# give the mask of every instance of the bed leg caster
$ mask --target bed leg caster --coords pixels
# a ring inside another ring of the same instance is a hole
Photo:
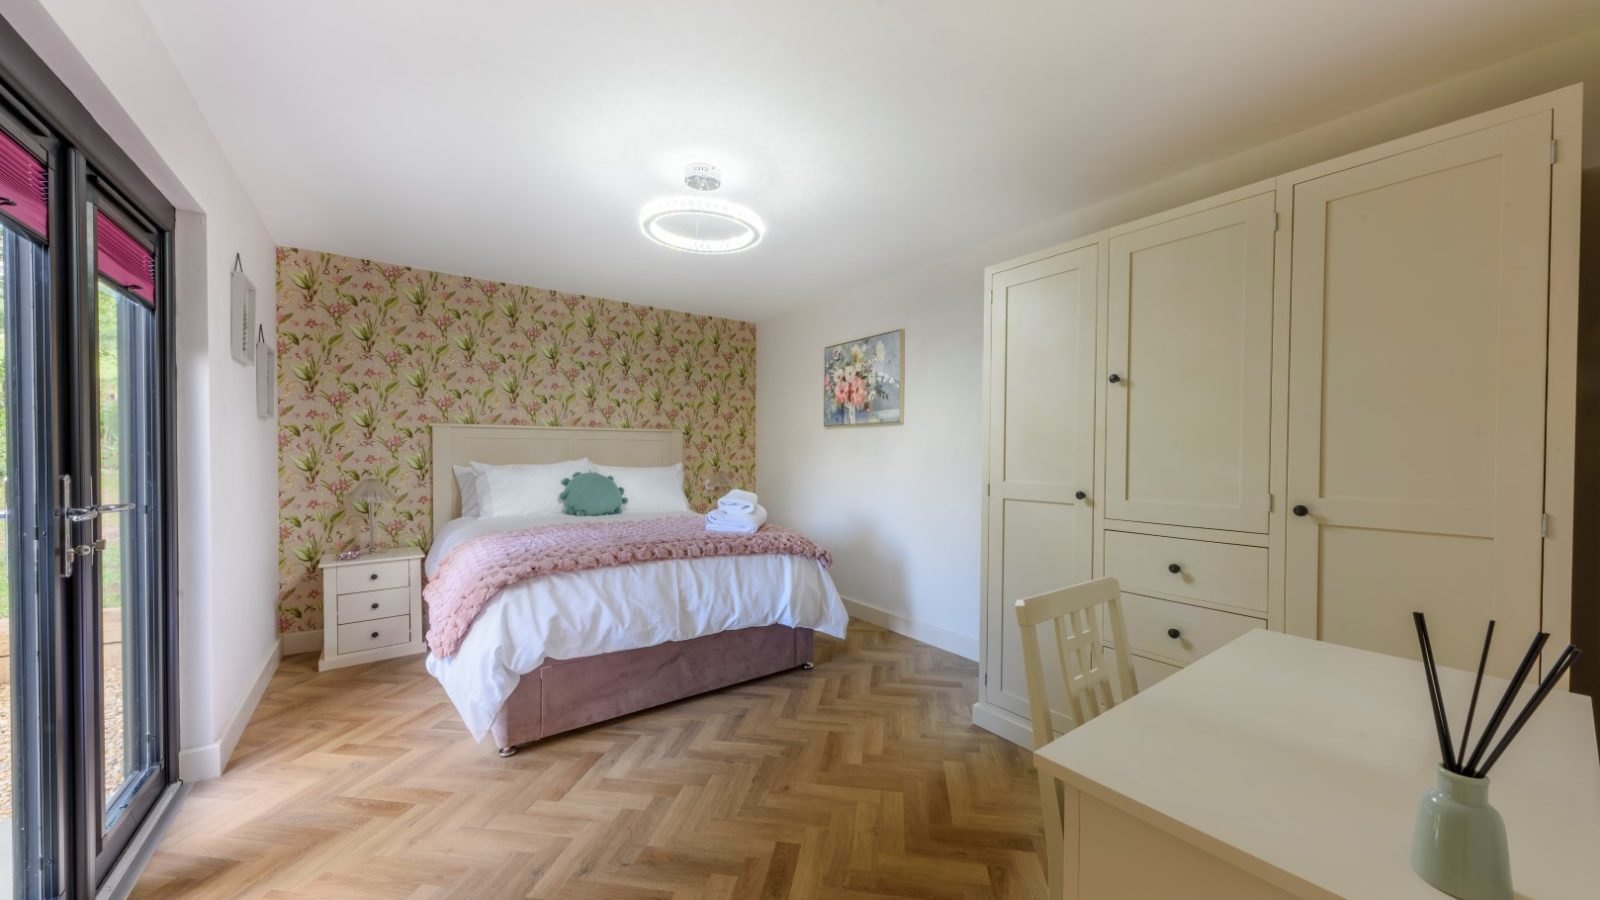
[[[808,671],[814,669],[814,663],[809,661],[802,663],[800,667],[803,670],[807,670]]]
[[[498,748],[498,754],[500,758],[508,758],[517,754],[519,749],[519,748],[515,746]]]

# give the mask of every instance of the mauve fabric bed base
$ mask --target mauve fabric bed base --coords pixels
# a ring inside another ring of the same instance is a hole
[[[722,632],[686,641],[569,660],[550,660],[522,677],[490,729],[496,743],[502,752],[543,738],[810,663],[812,658],[813,630],[773,625]]]

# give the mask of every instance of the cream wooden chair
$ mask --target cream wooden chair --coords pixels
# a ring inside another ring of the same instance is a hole
[[[1112,708],[1117,702],[1107,670],[1101,630],[1101,606],[1106,610],[1121,697],[1126,700],[1139,690],[1131,664],[1118,582],[1112,578],[1103,578],[1015,601],[1016,615],[1020,627],[1035,750],[1056,739],[1046,674],[1039,642],[1039,626],[1049,624],[1053,633],[1072,728]],[[1039,778],[1047,841],[1048,879],[1051,896],[1058,896],[1064,877],[1062,857],[1063,797],[1057,780],[1041,772]]]

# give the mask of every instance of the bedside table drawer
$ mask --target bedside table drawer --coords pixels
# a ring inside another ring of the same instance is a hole
[[[406,587],[409,583],[409,573],[411,566],[405,562],[384,561],[364,564],[354,564],[339,567],[336,571],[336,584],[338,593],[343,594]]]
[[[409,614],[362,622],[339,625],[337,631],[337,650],[339,654],[359,652],[409,642],[411,627]]]
[[[397,616],[408,615],[410,610],[410,591],[408,586],[381,590],[338,595],[336,603],[338,624],[344,624]]]

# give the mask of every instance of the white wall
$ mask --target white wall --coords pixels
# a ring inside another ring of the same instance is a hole
[[[976,657],[979,622],[983,446],[981,405],[982,269],[990,264],[1397,137],[1585,80],[1585,165],[1600,166],[1600,30],[1595,30],[1407,95],[1243,153],[1153,182],[1141,189],[963,251],[927,266],[827,296],[797,298],[801,306],[758,325],[758,489],[775,520],[813,535],[833,552],[835,580],[856,614],[961,654]],[[820,423],[820,352],[825,345],[896,328],[905,328],[906,422],[901,426],[824,430]]]
[[[219,774],[276,662],[276,423],[255,416],[254,369],[233,363],[227,348],[230,271],[237,252],[257,289],[258,313],[271,341],[275,315],[275,245],[140,5],[130,0],[6,0],[5,16],[179,210],[176,234],[178,334],[178,487],[180,546],[181,775],[188,780]]]

